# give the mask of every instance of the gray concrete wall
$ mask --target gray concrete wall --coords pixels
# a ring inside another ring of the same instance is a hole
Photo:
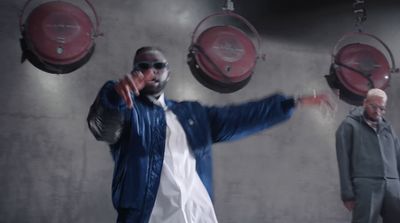
[[[101,20],[101,30],[105,36],[96,39],[96,52],[87,64],[75,72],[64,75],[49,74],[37,69],[28,62],[20,63],[21,51],[19,45],[18,13],[25,1],[1,0],[0,5],[0,65],[1,69],[0,82],[0,223],[46,223],[114,222],[116,215],[111,203],[111,183],[113,164],[106,144],[96,141],[87,128],[86,117],[90,105],[94,99],[98,90],[106,80],[119,78],[129,71],[134,50],[143,45],[158,45],[166,51],[172,70],[172,77],[166,91],[168,97],[180,100],[198,100],[206,104],[219,104],[236,103],[264,96],[279,91],[289,94],[312,93],[313,89],[327,92],[333,96],[323,77],[328,71],[331,59],[330,52],[337,40],[345,33],[353,30],[353,17],[350,4],[335,4],[299,12],[279,13],[269,16],[259,8],[257,12],[236,10],[251,20],[263,35],[262,51],[268,56],[265,62],[259,61],[252,79],[246,87],[232,94],[219,94],[202,87],[192,76],[186,63],[186,55],[193,29],[202,18],[219,10],[224,2],[187,0],[117,1],[93,1]],[[340,122],[351,107],[335,98],[338,108],[335,114],[325,114],[322,109],[299,108],[290,121],[240,141],[214,145],[215,208],[220,222],[311,223],[315,222],[332,223],[348,222],[351,216],[343,207],[339,198],[338,174],[334,144],[334,132]],[[365,31],[378,35],[391,47],[397,63],[400,56],[399,4],[374,1],[369,6]],[[400,133],[399,100],[400,73],[392,76],[391,85],[387,90],[389,96],[388,117]],[[87,9],[83,1],[73,1]],[[43,1],[32,2],[33,6]]]

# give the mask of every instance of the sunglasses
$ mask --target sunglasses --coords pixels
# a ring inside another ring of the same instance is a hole
[[[160,70],[166,68],[168,65],[169,64],[165,62],[153,61],[155,62],[149,61],[140,61],[142,62],[135,63],[134,66],[134,70],[142,70],[140,71],[146,70],[152,68],[157,69],[155,70]]]

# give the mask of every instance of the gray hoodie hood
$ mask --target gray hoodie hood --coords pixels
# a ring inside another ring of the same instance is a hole
[[[357,107],[355,107],[349,111],[347,117],[349,117],[359,122],[365,122],[364,117],[364,108],[361,106]],[[389,125],[387,121],[386,121],[384,117],[382,117],[382,118],[379,122],[380,129],[389,127]]]

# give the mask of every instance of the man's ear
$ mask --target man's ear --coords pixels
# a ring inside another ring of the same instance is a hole
[[[170,77],[170,70],[168,70],[167,77],[167,79],[165,80],[169,81]]]

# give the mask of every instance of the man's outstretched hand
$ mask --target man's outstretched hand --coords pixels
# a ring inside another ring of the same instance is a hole
[[[137,97],[140,93],[140,89],[141,91],[145,86],[147,81],[151,80],[153,78],[152,76],[152,72],[145,72],[145,74],[144,74],[140,71],[135,71],[130,74],[125,75],[124,77],[120,79],[114,87],[116,91],[122,98],[129,108],[133,107],[132,95],[132,91]]]
[[[322,93],[321,94],[307,95],[299,96],[301,97],[297,98],[297,103],[298,105],[307,106],[320,106],[324,105],[326,106],[332,111],[336,110],[335,104],[334,103],[330,97],[326,94]]]

